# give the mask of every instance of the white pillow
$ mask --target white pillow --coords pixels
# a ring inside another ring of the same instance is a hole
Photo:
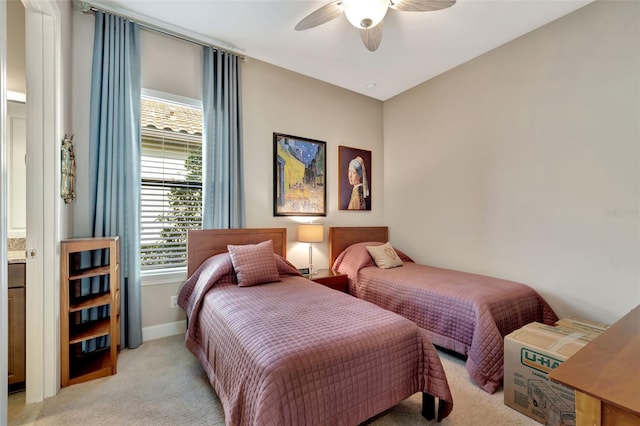
[[[381,245],[375,246],[368,246],[366,247],[369,253],[372,257],[379,268],[387,269],[404,265],[402,261],[398,255],[389,242]]]

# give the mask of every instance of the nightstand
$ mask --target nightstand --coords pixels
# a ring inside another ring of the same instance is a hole
[[[329,269],[321,269],[317,271],[317,273],[306,277],[315,282],[345,293],[348,293],[349,282],[346,274],[335,272]]]

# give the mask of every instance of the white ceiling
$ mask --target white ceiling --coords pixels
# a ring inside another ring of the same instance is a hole
[[[357,29],[351,26],[343,15],[328,23],[302,32],[295,31],[294,26],[309,13],[330,1],[328,0],[103,0],[89,2],[104,10],[118,13],[232,50],[247,57],[257,59],[381,100],[385,100],[581,7],[594,0],[460,0],[450,8],[432,12],[401,12],[390,9],[384,20],[384,35],[379,49],[374,52],[368,51],[361,42]]]

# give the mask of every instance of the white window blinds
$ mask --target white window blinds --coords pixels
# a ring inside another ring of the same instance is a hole
[[[153,270],[186,267],[186,230],[201,228],[202,218],[202,130],[202,110],[182,105],[143,98],[141,118],[142,129],[141,166],[141,270]]]

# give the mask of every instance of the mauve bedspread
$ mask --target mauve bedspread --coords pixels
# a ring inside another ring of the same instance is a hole
[[[502,384],[504,353],[503,340],[504,336],[528,323],[535,321],[553,324],[558,318],[551,308],[535,290],[523,284],[490,277],[416,264],[402,252],[398,252],[404,262],[403,266],[390,269],[377,268],[365,247],[381,243],[355,243],[339,255],[334,264],[334,269],[350,276],[350,294],[408,318],[427,331],[433,344],[446,348],[467,356],[466,368],[473,380],[487,392],[494,393]]]
[[[278,257],[278,267],[283,281],[249,287],[239,287],[234,284],[233,266],[227,253],[210,257],[183,286],[178,302],[187,312],[189,327],[186,338],[187,347],[199,359],[223,405],[227,425],[355,425],[395,405],[415,392],[423,391],[439,398],[438,417],[444,419],[452,410],[452,398],[440,359],[424,330],[402,317],[350,296],[311,282],[297,275],[296,269]]]

